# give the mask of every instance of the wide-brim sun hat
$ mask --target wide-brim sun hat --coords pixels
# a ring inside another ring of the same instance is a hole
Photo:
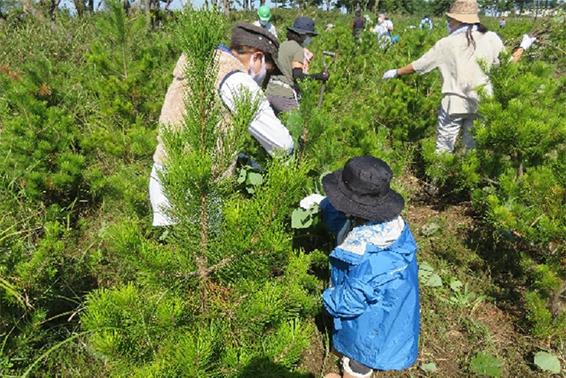
[[[295,19],[292,26],[289,26],[288,29],[292,31],[301,35],[307,34],[314,36],[318,34],[315,29],[315,23],[313,19],[306,16],[302,16]]]
[[[479,8],[476,0],[456,0],[452,5],[450,9],[445,15],[449,17],[458,21],[462,23],[469,24],[476,24],[481,22],[478,15],[479,11]]]
[[[275,65],[275,73],[279,73],[282,72],[278,62],[278,57],[279,43],[276,37],[271,33],[262,27],[246,23],[240,22],[233,27],[231,41],[232,46],[247,46],[255,48],[271,55],[273,62]]]
[[[322,180],[325,191],[330,202],[335,208],[349,216],[353,216],[376,222],[384,222],[392,220],[399,216],[404,207],[404,198],[390,187],[390,182],[393,175],[389,166],[383,161],[371,156],[362,156],[350,159],[343,168],[327,175]]]

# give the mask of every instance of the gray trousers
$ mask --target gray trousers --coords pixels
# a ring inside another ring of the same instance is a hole
[[[294,109],[298,107],[299,105],[298,101],[294,98],[291,98],[279,96],[268,96],[268,100],[274,111],[276,115],[282,112],[286,112]]]
[[[466,149],[470,149],[474,147],[475,143],[471,134],[471,130],[473,126],[473,121],[476,116],[475,114],[449,114],[441,107],[438,114],[437,136],[436,143],[436,153],[448,152],[452,154],[456,141],[461,129],[463,129],[463,143]]]

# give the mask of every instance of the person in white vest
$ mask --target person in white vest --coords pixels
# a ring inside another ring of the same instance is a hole
[[[487,69],[499,63],[499,56],[504,49],[503,42],[497,34],[489,31],[479,21],[477,0],[456,0],[446,15],[448,20],[447,26],[449,35],[438,41],[432,48],[416,61],[401,68],[388,70],[383,76],[384,80],[416,72],[422,74],[438,68],[442,77],[442,100],[438,117],[436,148],[437,153],[447,152],[452,154],[459,131],[463,128],[463,141],[466,148],[473,148],[474,142],[470,131],[477,114],[479,99],[478,88],[482,88],[487,95],[492,95],[492,88],[489,78],[482,68],[484,64]],[[513,53],[512,60],[517,62],[525,50],[529,48],[536,39],[524,35],[519,49]]]
[[[259,100],[258,110],[248,129],[249,133],[255,138],[268,153],[272,155],[278,152],[291,153],[294,147],[292,138],[288,130],[275,115],[260,87],[267,73],[280,72],[276,59],[279,46],[277,38],[263,28],[249,24],[239,23],[233,28],[230,47],[220,46],[216,49],[215,60],[217,74],[215,83],[220,102],[224,105],[224,121],[229,128],[231,114],[235,109],[239,95],[250,95]],[[188,94],[186,88],[187,79],[184,73],[188,58],[182,53],[173,72],[173,79],[166,94],[159,120],[160,128],[182,129],[186,112],[185,99]],[[154,162],[149,185],[149,192],[153,213],[153,226],[167,226],[177,223],[168,216],[170,204],[164,193],[160,178],[160,172],[166,172],[167,154],[161,136],[158,136],[158,144],[153,157]]]

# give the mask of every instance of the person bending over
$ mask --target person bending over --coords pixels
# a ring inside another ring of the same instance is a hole
[[[247,130],[270,155],[280,151],[291,154],[293,147],[293,141],[288,130],[275,115],[260,87],[267,74],[279,71],[278,64],[274,58],[277,54],[279,45],[277,39],[271,33],[260,27],[239,22],[233,29],[230,48],[220,45],[215,52],[216,78],[215,82],[216,92],[223,107],[224,116],[219,127],[230,127],[231,115],[235,111],[238,98],[248,94],[259,100],[257,113]],[[154,162],[150,178],[149,191],[153,212],[153,226],[167,226],[177,223],[167,215],[170,204],[164,193],[159,173],[166,171],[167,156],[160,132],[165,128],[176,130],[182,129],[186,110],[185,98],[191,94],[187,92],[187,79],[184,73],[188,58],[182,53],[173,72],[173,79],[166,94],[159,119],[160,133],[156,150],[153,156]]]
[[[314,21],[308,17],[298,17],[294,22],[292,26],[288,27],[287,40],[280,45],[278,59],[278,65],[281,70],[281,74],[271,77],[267,87],[266,93],[270,103],[276,113],[289,111],[298,107],[300,98],[300,91],[298,81],[306,79],[313,79],[323,81],[327,81],[329,77],[328,73],[324,72],[313,74],[308,74],[304,71],[305,49],[310,43],[313,37],[317,35]]]

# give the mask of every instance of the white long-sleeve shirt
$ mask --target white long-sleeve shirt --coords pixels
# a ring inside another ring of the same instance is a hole
[[[236,104],[237,98],[240,94],[249,93],[254,99],[258,99],[259,103],[255,118],[250,124],[248,130],[252,136],[256,139],[271,156],[277,151],[282,151],[288,153],[292,152],[294,145],[293,140],[288,130],[275,115],[260,87],[248,74],[241,72],[236,72],[226,78],[220,88],[220,96],[225,106],[233,113],[236,111]]]

